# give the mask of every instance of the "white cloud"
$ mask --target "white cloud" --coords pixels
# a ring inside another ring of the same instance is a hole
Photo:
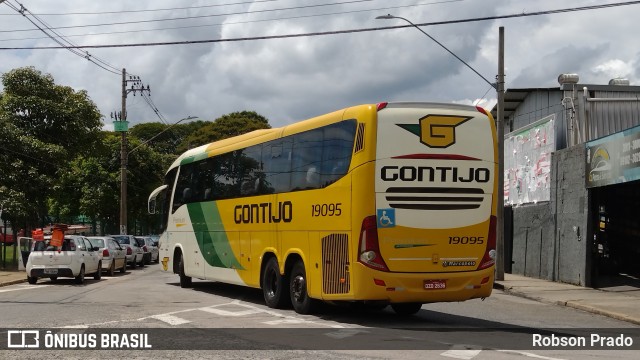
[[[634,67],[632,63],[623,61],[619,59],[612,59],[604,62],[594,67],[592,70],[595,74],[599,75],[603,75],[610,78],[628,78],[634,71]]]
[[[115,67],[140,76],[151,88],[152,99],[169,122],[191,115],[210,120],[232,111],[253,110],[269,118],[272,125],[279,126],[353,105],[386,101],[431,101],[473,103],[481,97],[493,99],[495,94],[486,82],[417,29],[410,28],[282,39],[159,46],[88,49],[91,54]],[[469,0],[425,5],[426,1],[408,0],[396,4],[380,0],[334,6],[310,7],[330,2],[284,0],[240,5],[207,7],[155,12],[131,12],[94,15],[55,16],[50,13],[123,11],[211,5],[211,1],[202,0],[183,3],[167,0],[112,1],[106,2],[30,0],[25,6],[53,26],[86,26],[57,30],[66,35],[108,32],[113,34],[69,37],[75,44],[125,44],[267,36],[404,25],[402,20],[375,20],[376,16],[390,13],[421,23],[521,13],[602,4],[594,0],[539,0],[534,2],[521,0]],[[635,36],[640,26],[634,20],[640,13],[640,5],[539,16],[421,27],[493,83],[497,70],[498,26],[505,26],[506,88],[557,86],[556,77],[562,72],[577,72],[584,83],[605,83],[614,76],[628,76],[633,85],[639,64]],[[86,90],[109,122],[108,114],[121,106],[121,78],[65,50],[0,50],[0,73],[22,66],[32,66],[54,76],[57,83]],[[17,31],[34,27],[27,20],[2,3],[0,12],[0,24],[0,47],[52,46],[56,44],[46,39],[24,39],[44,36],[41,32]],[[129,120],[133,123],[159,120],[140,96],[127,96]],[[216,15],[185,20],[151,22],[156,19]],[[128,22],[115,26],[86,27],[90,24]],[[268,11],[294,7],[298,9]]]

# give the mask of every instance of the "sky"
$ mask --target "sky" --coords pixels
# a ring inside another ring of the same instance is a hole
[[[18,67],[32,66],[44,73],[52,75],[56,83],[87,92],[102,114],[105,129],[113,129],[110,113],[122,109],[122,70],[139,77],[150,90],[151,106],[140,94],[128,93],[126,100],[129,125],[148,122],[174,123],[188,117],[211,120],[232,112],[248,110],[265,116],[274,128],[355,105],[390,101],[421,101],[472,104],[490,108],[496,103],[496,92],[487,81],[494,82],[498,69],[499,26],[505,29],[505,89],[557,87],[559,73],[577,73],[582,84],[607,84],[611,78],[628,78],[632,86],[640,84],[640,46],[636,36],[640,31],[640,4],[552,14],[424,26],[420,28],[478,72],[480,76],[415,27],[392,29],[384,28],[409,24],[403,19],[375,19],[379,15],[392,14],[417,24],[484,18],[628,2],[621,0],[308,0],[204,0],[194,1],[160,0],[5,0],[0,6],[0,75]],[[60,46],[33,23],[50,33],[64,44],[113,46],[75,50],[81,54],[88,52],[93,62],[66,49],[28,49],[35,47]],[[312,36],[237,41],[242,38],[273,37],[308,33],[317,34]],[[21,4],[26,9],[24,17],[13,9]],[[160,42],[176,42],[171,45],[152,45]],[[373,28],[377,31],[345,32]],[[149,44],[145,46],[122,46],[130,44]],[[338,34],[320,35],[328,32],[343,32]]]

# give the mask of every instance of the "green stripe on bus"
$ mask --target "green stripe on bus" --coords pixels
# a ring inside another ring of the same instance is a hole
[[[198,161],[208,158],[208,154],[205,152],[201,153],[203,154],[194,155],[187,157],[181,160],[180,164],[181,166],[184,165],[192,163]]]
[[[221,218],[215,202],[206,202],[202,203],[193,203],[186,205],[191,219],[194,231],[198,240],[198,245],[202,255],[210,266],[229,268],[244,270],[244,269],[236,258],[223,227]]]

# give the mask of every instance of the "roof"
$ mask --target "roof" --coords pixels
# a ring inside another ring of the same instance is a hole
[[[510,89],[506,89],[504,96],[504,103],[503,120],[508,120],[513,113],[529,94],[536,91],[559,91],[561,87],[554,87],[552,88],[532,88]],[[497,120],[497,103],[491,111],[492,116]]]
[[[565,84],[557,87],[537,88],[522,88],[506,89],[504,96],[504,109],[503,120],[507,120],[530,93],[538,91],[556,91],[571,90],[573,84]],[[607,85],[585,84],[575,84],[575,88],[580,91],[586,88],[591,91],[627,92],[640,92],[640,86],[622,85]],[[493,116],[497,121],[497,104],[491,111]]]

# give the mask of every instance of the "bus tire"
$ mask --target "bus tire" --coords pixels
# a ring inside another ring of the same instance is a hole
[[[295,311],[300,314],[309,314],[313,312],[317,305],[317,300],[310,298],[307,289],[307,281],[304,263],[299,260],[294,265],[291,271],[289,279],[289,289],[291,302]]]
[[[270,308],[282,308],[286,306],[288,298],[286,291],[286,282],[284,278],[280,273],[278,263],[276,257],[271,257],[266,263],[261,282],[261,285],[265,302]]]
[[[192,285],[192,278],[188,276],[185,275],[184,268],[184,258],[181,253],[180,255],[179,266],[179,270],[180,284],[181,288],[190,288]]]
[[[422,305],[422,303],[393,303],[395,304],[391,304],[391,306],[394,311],[397,315],[406,316],[412,315],[416,313],[421,309]]]

